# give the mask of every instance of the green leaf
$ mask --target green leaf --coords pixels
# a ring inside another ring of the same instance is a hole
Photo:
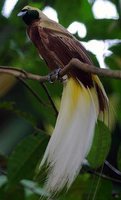
[[[62,194],[61,198],[58,200],[75,200],[73,199],[80,200],[84,200],[88,199],[93,200],[91,199],[100,200],[111,200],[112,184],[110,181],[104,180],[102,178],[98,177],[93,177],[93,175],[91,175],[84,173],[86,174],[82,174],[79,176],[78,177],[71,187],[67,193]]]
[[[76,200],[82,200],[83,198],[83,196],[87,189],[88,183],[88,182],[90,179],[90,175],[86,173],[85,174],[81,174],[81,175],[77,177],[76,181],[74,182],[68,192],[67,190],[67,193],[62,193],[62,195],[60,199],[58,200],[74,200],[76,196]],[[88,195],[88,190],[87,192],[87,197]]]
[[[79,6],[79,8],[76,9],[81,9],[79,10],[80,14],[80,21],[84,21],[84,22],[88,21],[88,22],[93,20],[94,19],[91,5],[87,0],[85,1],[86,0],[81,0],[80,4],[77,5],[77,7]]]
[[[8,187],[7,183],[6,185],[5,185],[1,188],[0,189],[0,200],[11,200],[9,199],[14,200],[25,200],[25,195],[23,186],[19,184],[20,185],[10,186]]]
[[[121,44],[120,43],[114,46],[109,49],[113,54],[105,58],[105,61],[109,68],[114,69],[121,69],[121,55],[120,57],[121,53]]]
[[[35,182],[28,180],[22,180],[21,183],[25,188],[31,191],[35,194],[46,197],[50,196],[48,195],[50,194],[46,194],[48,193],[43,189]]]
[[[112,196],[112,182],[108,180],[105,180],[99,177],[95,177],[91,176],[91,178],[89,182],[88,180],[87,193],[90,198],[88,199],[103,200],[111,200]],[[86,199],[86,195],[85,193],[85,198],[83,199]]]
[[[26,200],[40,200],[40,196],[39,196],[35,194],[32,194],[28,196],[27,195]]]
[[[86,1],[78,0],[65,0],[67,1],[63,0],[57,0],[54,7],[57,11],[59,16],[60,24],[61,22],[64,26],[68,26],[71,22],[76,21],[81,21],[79,20],[84,18],[83,17],[87,19],[88,18],[89,19],[93,17],[90,4]],[[86,13],[85,15],[85,11],[86,9]]]
[[[86,25],[87,33],[86,37],[85,38],[86,40],[99,39],[97,40],[110,39],[121,39],[120,29],[119,22],[118,20],[108,19],[96,19],[92,20],[82,21]]]
[[[32,179],[34,175],[35,168],[38,162],[41,158],[47,145],[48,141],[48,137],[45,135],[41,133],[42,134],[33,135],[29,136],[25,139],[15,148],[13,152],[10,156],[8,162],[8,180],[10,184],[14,184],[21,180],[22,179]]]
[[[12,110],[14,105],[16,104],[14,102],[10,102],[4,101],[5,102],[0,102],[0,109]]]
[[[43,7],[43,2],[42,1],[40,2],[33,2],[30,0],[29,1],[29,5],[33,7],[38,7],[36,8],[42,9]]]
[[[17,116],[22,118],[26,120],[31,124],[34,126],[36,124],[36,120],[33,116],[32,114],[31,116],[31,113],[24,112],[20,110],[17,108],[16,107],[16,103],[15,102],[7,101],[2,101],[4,102],[0,102],[0,109],[1,109],[12,112],[13,113]]]
[[[98,122],[96,126],[94,138],[93,142],[92,147],[88,155],[87,159],[89,163],[92,168],[97,168],[101,166],[104,162],[104,160],[105,160],[110,148],[111,140],[111,134],[109,130],[104,124],[103,122],[99,121]]]

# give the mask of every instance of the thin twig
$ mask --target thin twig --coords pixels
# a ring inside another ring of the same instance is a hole
[[[90,169],[86,171],[89,173],[95,175],[104,179],[118,183],[121,183],[121,180],[113,178],[101,173],[94,171]]]
[[[105,162],[105,164],[114,172],[119,176],[121,176],[121,171],[120,171],[109,163],[106,159]]]
[[[59,74],[62,75],[66,74],[70,69],[76,68],[81,69],[81,70],[86,72],[89,73],[95,74],[100,76],[113,78],[117,79],[121,79],[121,70],[113,70],[104,68],[100,68],[93,65],[91,65],[84,63],[79,60],[75,58],[73,59],[68,63],[70,64],[67,64],[61,72],[63,74]]]
[[[77,68],[88,73],[96,74],[100,76],[113,78],[117,79],[121,79],[121,70],[113,70],[100,68],[96,67],[93,65],[86,64],[75,58],[74,58],[59,72],[59,76],[62,77],[70,71],[71,69],[76,68]],[[17,77],[25,79],[29,79],[38,81],[42,83],[48,81],[48,75],[44,76],[42,76],[35,74],[30,73],[25,71],[21,69],[18,69],[11,67],[0,66],[0,73],[6,73],[14,76]],[[51,77],[52,82],[53,81],[57,79],[57,75],[55,74],[54,73]]]
[[[56,115],[57,118],[58,112],[58,111],[51,96],[45,84],[43,83],[41,83],[41,85],[46,93],[51,104],[53,108]]]
[[[15,68],[10,66],[8,67],[4,66],[0,66],[0,73],[3,73],[15,76],[15,77],[20,78],[34,80],[41,82],[44,82],[48,80],[48,76],[42,76],[35,74],[30,73],[18,68]]]

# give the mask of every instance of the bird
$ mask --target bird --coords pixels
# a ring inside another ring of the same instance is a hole
[[[63,90],[61,100],[60,107],[58,115],[53,132],[39,166],[40,171],[44,165],[48,168],[47,173],[44,184],[44,188],[48,193],[53,194],[58,194],[65,188],[68,190],[78,175],[86,157],[90,150],[94,136],[95,126],[100,115],[104,116],[108,109],[109,101],[107,95],[103,86],[97,75],[85,72],[75,67],[68,72],[66,81],[63,81]],[[18,14],[18,16],[21,16],[23,20],[27,27],[27,33],[30,39],[35,46],[38,52],[39,56],[43,58],[51,72],[58,69],[62,69],[74,58],[86,64],[92,65],[93,64],[86,50],[80,42],[76,37],[72,35],[69,31],[60,24],[48,18],[42,11],[37,8],[26,5]]]

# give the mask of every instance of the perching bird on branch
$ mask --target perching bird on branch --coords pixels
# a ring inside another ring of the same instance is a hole
[[[68,76],[67,80],[64,85],[60,108],[54,131],[49,142],[42,160],[40,166],[40,170],[45,164],[48,169],[48,173],[45,182],[45,188],[48,192],[53,193],[57,193],[61,191],[65,186],[69,188],[79,173],[84,160],[88,153],[90,149],[92,143],[96,121],[100,113],[104,115],[108,108],[108,99],[102,84],[97,76],[89,73],[84,72],[80,70],[75,67],[75,68],[68,72],[67,76]],[[36,47],[40,56],[44,59],[50,70],[54,70],[60,68],[64,68],[64,66],[68,64],[72,58],[76,58],[83,62],[88,64],[92,64],[92,63],[85,49],[75,37],[64,28],[64,27],[50,19],[38,9],[30,6],[25,6],[18,15],[22,17],[27,26],[27,32],[29,37],[33,43]]]

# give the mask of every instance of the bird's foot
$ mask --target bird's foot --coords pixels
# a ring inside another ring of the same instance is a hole
[[[60,80],[61,82],[62,79],[59,74],[61,70],[61,68],[60,68],[53,70],[48,76],[48,80],[50,83],[54,83],[56,80]]]

